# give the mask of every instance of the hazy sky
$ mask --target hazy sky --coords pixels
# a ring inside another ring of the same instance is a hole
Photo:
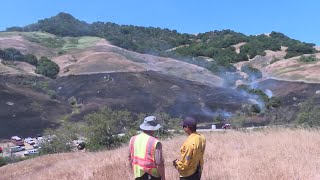
[[[0,19],[0,30],[13,26],[22,26],[37,22],[38,20],[54,16],[60,12],[64,12],[69,13],[76,18],[90,23],[98,21],[129,25],[148,26],[173,29],[183,33],[199,33],[214,30],[230,29],[248,35],[252,35],[266,33],[273,31],[282,32],[290,37],[301,41],[314,43],[320,45],[320,0],[218,0],[115,0],[111,1],[105,0],[92,0],[88,1],[80,0],[6,0],[1,2]]]

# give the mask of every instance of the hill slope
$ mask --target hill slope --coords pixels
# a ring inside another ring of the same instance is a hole
[[[103,39],[93,37],[67,38],[63,38],[45,33],[13,33],[0,33],[0,48],[14,48],[19,50],[25,54],[29,53],[34,54],[38,57],[47,56],[57,63],[60,67],[60,76],[83,74],[91,74],[115,72],[139,72],[151,70],[193,81],[200,82],[212,86],[222,86],[223,80],[204,68],[198,66],[168,58],[159,57],[145,54],[141,54],[129,51],[112,45]],[[28,74],[31,71],[25,70]],[[9,70],[3,70],[3,73]]]
[[[233,111],[242,107],[239,105],[248,101],[235,91],[221,87],[223,80],[202,67],[168,58],[160,57],[132,52],[112,45],[103,39],[93,37],[63,38],[45,33],[36,33],[11,32],[9,33],[0,33],[0,47],[5,48],[15,48],[25,54],[34,52],[37,57],[46,56],[50,58],[60,66],[60,73],[58,78],[54,80],[40,77],[33,72],[35,67],[24,62],[14,61],[9,63],[1,64],[1,79],[0,84],[3,88],[0,93],[1,101],[0,107],[4,110],[0,112],[0,118],[3,123],[0,139],[9,137],[14,134],[22,136],[28,136],[40,133],[46,128],[57,126],[65,116],[72,112],[72,108],[68,102],[69,98],[76,98],[81,107],[76,114],[71,114],[72,119],[82,121],[82,116],[103,106],[107,106],[117,109],[126,109],[136,113],[151,113],[157,111],[164,111],[174,116],[180,116],[186,114],[193,114],[211,119],[216,110]],[[56,106],[55,111],[48,112],[53,106]],[[14,115],[16,121],[8,121]],[[7,105],[13,102],[14,106]],[[214,99],[216,94],[220,95]]]
[[[0,125],[0,139],[7,139],[16,134],[22,136],[26,136],[35,135],[43,132],[44,129],[49,128],[57,127],[59,122],[60,117],[66,114],[71,113],[72,109],[67,103],[51,99],[47,93],[39,87],[46,81],[42,79],[33,77],[16,76],[10,75],[12,76],[0,76]],[[33,87],[29,85],[33,83]]]
[[[222,87],[224,80],[202,67],[169,58],[133,52],[114,46],[104,39],[93,37],[60,37],[46,33],[30,32],[6,32],[0,34],[0,47],[5,48],[15,48],[26,54],[35,52],[37,57],[48,56],[60,66],[59,78],[55,80],[45,79],[35,79],[34,67],[23,62],[13,62],[9,65],[1,64],[0,68],[3,80],[1,84],[3,88],[0,96],[9,97],[6,92],[16,93],[9,98],[4,98],[0,108],[14,110],[17,122],[2,127],[5,129],[12,126],[19,127],[1,131],[0,138],[7,138],[13,134],[30,135],[41,132],[45,128],[57,125],[62,118],[72,112],[72,108],[68,103],[68,99],[74,97],[81,105],[79,113],[70,115],[75,120],[81,120],[83,115],[103,106],[109,106],[116,109],[126,109],[136,113],[144,112],[149,113],[157,111],[164,111],[174,116],[193,115],[201,117],[205,120],[211,120],[219,111],[232,113],[242,108],[244,104],[251,104],[244,95],[232,89]],[[39,88],[45,102],[40,104],[40,109],[50,109],[50,103],[54,101],[57,111],[53,116],[43,117],[36,109],[29,111],[24,108],[6,105],[9,101],[19,105],[13,97],[28,97],[23,104],[28,107],[33,107],[34,101],[35,97],[25,92],[39,93]],[[275,77],[271,70],[273,64],[269,65],[273,57],[283,57],[285,53],[283,48],[282,52],[268,51],[265,57],[258,56],[247,62],[239,63],[239,69],[244,63],[249,63],[263,71],[264,78]],[[3,110],[1,120],[9,123],[8,118],[13,115]],[[27,91],[14,91],[7,86],[14,86],[16,90],[21,89],[27,89]],[[50,100],[51,95],[57,96],[56,100]],[[290,62],[290,59],[273,63]],[[272,88],[273,93],[277,94],[278,89]],[[39,126],[30,126],[38,121]],[[285,95],[279,98],[286,99]],[[23,118],[31,115],[32,118]],[[269,88],[264,85],[264,90]],[[27,128],[27,131],[20,131]]]

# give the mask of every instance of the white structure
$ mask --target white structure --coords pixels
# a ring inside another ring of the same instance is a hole
[[[212,125],[211,129],[216,129],[216,125]]]

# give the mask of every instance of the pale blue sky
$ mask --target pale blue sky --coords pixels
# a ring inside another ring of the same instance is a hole
[[[0,19],[0,30],[13,26],[24,26],[38,21],[38,20],[54,16],[60,12],[64,12],[69,13],[78,19],[91,23],[96,21],[109,22],[113,22],[119,24],[157,27],[173,29],[183,33],[199,33],[214,30],[230,29],[248,35],[252,35],[266,33],[273,31],[282,32],[290,37],[301,41],[314,43],[320,46],[320,0],[314,0],[228,0],[157,0],[116,0],[112,1],[104,0],[92,0],[88,1],[80,0],[7,0],[1,2]]]

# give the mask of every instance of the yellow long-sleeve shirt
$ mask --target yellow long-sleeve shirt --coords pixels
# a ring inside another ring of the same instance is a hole
[[[206,145],[206,140],[204,136],[196,132],[189,135],[189,136],[180,149],[181,157],[177,162],[177,166],[176,167],[179,172],[180,176],[185,177],[191,176],[191,175],[195,173],[196,170],[198,165],[202,166],[200,167],[202,171],[204,162],[203,158],[204,154]]]

